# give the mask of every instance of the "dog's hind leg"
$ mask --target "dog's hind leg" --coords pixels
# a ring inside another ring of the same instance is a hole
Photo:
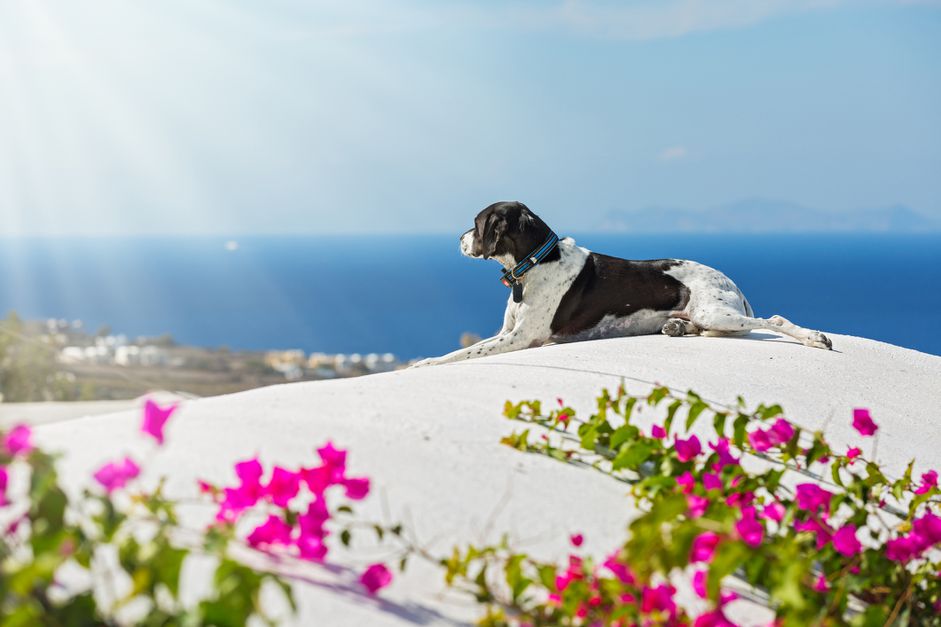
[[[767,330],[787,335],[796,339],[807,346],[825,349],[832,349],[832,342],[823,333],[798,326],[780,316],[775,315],[767,319],[751,317],[732,311],[720,310],[713,312],[699,312],[692,316],[693,322],[702,329],[702,335],[715,335],[744,334],[753,330]]]
[[[661,329],[662,334],[673,337],[678,337],[690,334],[700,334],[700,328],[690,321],[682,319],[678,317],[672,317],[666,321]]]

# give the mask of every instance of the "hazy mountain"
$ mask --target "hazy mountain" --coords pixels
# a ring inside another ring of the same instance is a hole
[[[746,233],[772,232],[776,233],[819,232],[941,232],[941,218],[927,215],[905,206],[837,211],[815,209],[788,202],[762,199],[747,199],[706,209],[692,209],[665,207],[652,207],[644,209],[614,211],[607,214],[601,225],[604,230],[639,232],[735,232]]]

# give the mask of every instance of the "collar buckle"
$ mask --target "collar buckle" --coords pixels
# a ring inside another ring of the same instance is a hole
[[[546,241],[523,260],[507,271],[505,268],[500,280],[505,286],[513,289],[514,302],[521,302],[522,298],[521,280],[525,274],[543,260],[551,251],[557,247],[559,240],[558,236],[554,232],[550,232],[550,234]]]

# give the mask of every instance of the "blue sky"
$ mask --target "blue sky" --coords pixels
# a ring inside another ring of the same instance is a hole
[[[773,198],[834,210],[905,204],[938,216],[941,208],[941,3],[881,0],[682,0],[531,2],[327,1],[129,3],[117,0],[0,0],[0,235],[200,233],[456,232],[465,229],[474,213],[493,200],[519,198],[563,230],[589,230],[611,210],[664,206],[706,208],[750,197]]]

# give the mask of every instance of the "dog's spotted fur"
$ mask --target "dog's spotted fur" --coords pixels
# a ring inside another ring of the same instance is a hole
[[[438,358],[424,360],[414,365],[421,366],[463,360],[556,342],[662,333],[669,336],[696,334],[707,336],[741,335],[753,330],[770,330],[790,336],[808,346],[831,349],[831,341],[821,333],[796,326],[778,315],[767,319],[754,317],[752,309],[742,293],[731,280],[719,271],[695,262],[675,259],[640,261],[629,261],[591,252],[579,246],[570,238],[564,238],[550,254],[522,277],[523,299],[519,304],[509,297],[502,330],[495,336]],[[489,206],[476,217],[474,227],[460,237],[461,252],[468,257],[498,260],[505,268],[511,268],[544,241],[550,233],[548,226],[521,202],[500,202]]]

